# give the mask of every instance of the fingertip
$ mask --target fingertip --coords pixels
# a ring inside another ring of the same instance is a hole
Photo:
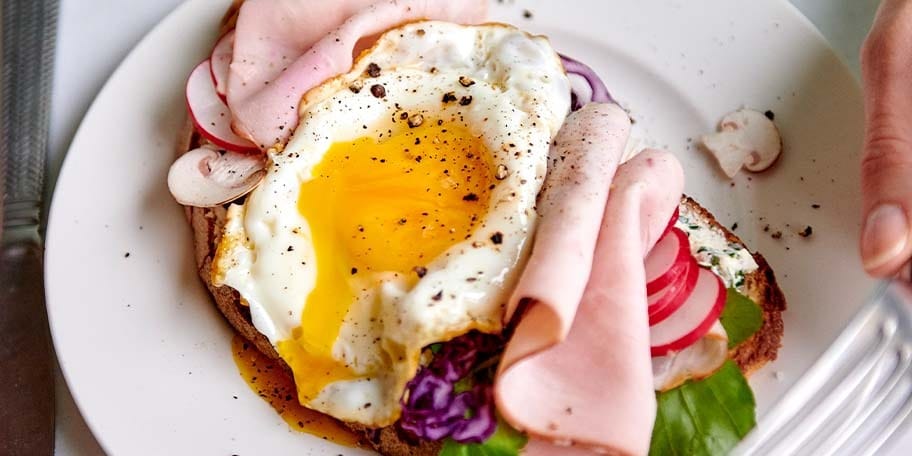
[[[864,267],[869,274],[875,277],[885,277],[895,274],[903,264],[907,262],[912,251],[912,242],[910,242],[910,233],[909,218],[904,208],[895,204],[882,204],[877,206],[868,214],[862,231],[861,246],[861,254]]]

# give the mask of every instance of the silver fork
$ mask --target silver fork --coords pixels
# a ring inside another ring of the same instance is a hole
[[[882,284],[828,349],[771,410],[760,420],[758,425],[732,453],[736,455],[782,455],[843,455],[860,456],[873,455],[910,421],[912,414],[912,286],[904,280],[894,280]]]

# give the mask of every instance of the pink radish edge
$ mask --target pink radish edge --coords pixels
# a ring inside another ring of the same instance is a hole
[[[647,283],[647,295],[653,295],[660,291],[674,281],[692,259],[688,237],[684,232],[676,228],[672,228],[666,236],[661,239],[647,256],[644,263]],[[668,244],[674,242],[676,244]]]
[[[227,89],[227,79],[233,54],[234,29],[231,29],[219,38],[211,53],[210,60],[210,74],[217,93],[221,99],[227,103],[226,93]]]
[[[253,152],[258,150],[254,144],[235,134],[231,128],[231,113],[224,101],[217,94],[211,76],[210,61],[207,59],[194,68],[187,80],[186,93],[187,107],[194,125],[201,135],[219,147],[238,152]]]
[[[657,324],[669,317],[684,304],[694,290],[699,274],[700,268],[694,259],[688,264],[686,271],[682,273],[679,279],[658,293],[665,292],[659,299],[649,306],[649,320],[650,326]]]
[[[666,355],[672,351],[679,351],[693,344],[707,334],[723,310],[725,302],[726,290],[723,282],[716,274],[709,270],[701,268],[700,273],[704,277],[708,277],[716,283],[716,292],[715,296],[710,298],[715,300],[710,305],[707,315],[701,320],[696,327],[677,339],[660,345],[651,347],[651,353],[653,357],[662,356]],[[696,294],[696,290],[684,305],[680,311],[689,304],[695,304],[692,300],[702,298]],[[652,327],[650,332],[655,331],[656,327]],[[667,319],[665,324],[671,323]]]

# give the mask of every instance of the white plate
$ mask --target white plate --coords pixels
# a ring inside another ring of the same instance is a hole
[[[816,30],[788,2],[740,0],[606,2],[596,1],[560,2],[542,1],[492,3],[492,18],[550,35],[557,49],[593,65],[636,120],[634,135],[675,151],[687,168],[687,190],[729,224],[738,223],[737,233],[769,259],[789,300],[784,345],[779,360],[752,377],[761,414],[828,344],[871,288],[856,256],[859,208],[857,166],[862,134],[862,105],[859,87]],[[231,333],[197,278],[191,255],[190,231],[164,185],[177,131],[184,119],[183,82],[190,69],[207,53],[228,0],[191,0],[181,6],[143,40],[110,79],[86,117],[70,149],[53,201],[47,244],[47,294],[50,319],[60,363],[78,405],[102,446],[111,454],[359,454],[290,430],[268,405],[251,392],[236,371],[229,348]],[[744,105],[774,112],[787,148],[776,168],[762,175],[739,175],[733,188],[722,178],[711,160],[693,144],[702,133],[713,131],[722,114]],[[809,224],[815,232],[808,240],[794,234]],[[785,233],[777,242],[762,228]]]

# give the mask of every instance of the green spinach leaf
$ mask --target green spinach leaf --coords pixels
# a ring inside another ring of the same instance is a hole
[[[526,444],[527,438],[524,434],[514,429],[505,422],[499,419],[495,433],[483,443],[477,444],[463,444],[456,442],[451,439],[446,440],[439,456],[517,456],[521,448]]]
[[[733,348],[746,340],[762,327],[763,321],[763,312],[759,305],[734,289],[728,289],[725,307],[720,317],[720,321],[728,336],[729,340],[729,348]]]
[[[671,455],[704,456],[724,455],[734,447],[756,424],[754,395],[745,378],[735,363],[729,360],[714,375],[699,381],[690,381],[679,387],[657,395],[658,406],[657,417],[653,432],[650,455],[661,456]]]

